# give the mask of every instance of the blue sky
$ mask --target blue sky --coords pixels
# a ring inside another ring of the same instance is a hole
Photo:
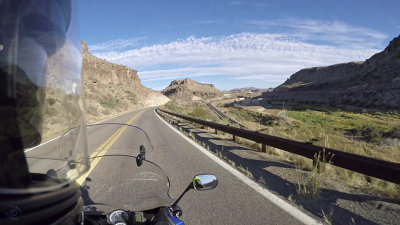
[[[275,87],[285,81],[290,75],[303,68],[308,67],[329,65],[343,62],[364,60],[385,48],[389,41],[400,35],[400,1],[371,1],[367,0],[359,1],[309,1],[267,1],[255,0],[237,1],[215,0],[157,0],[143,0],[139,1],[127,0],[78,0],[81,37],[87,44],[90,52],[96,56],[115,63],[126,65],[138,71],[139,77],[144,85],[156,90],[160,90],[169,85],[172,80],[177,79],[191,78],[200,82],[212,83],[218,88],[224,90],[240,87],[252,87],[264,88]]]

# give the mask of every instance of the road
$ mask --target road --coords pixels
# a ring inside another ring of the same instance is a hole
[[[254,190],[241,180],[212,160],[164,123],[155,113],[153,108],[142,109],[111,119],[105,122],[122,123],[131,122],[132,125],[140,127],[146,131],[154,148],[146,153],[146,159],[159,165],[169,177],[171,185],[170,196],[178,197],[196,174],[207,173],[215,174],[219,178],[219,183],[216,189],[204,192],[192,191],[186,194],[179,204],[183,212],[182,220],[187,224],[303,224]],[[100,159],[94,166],[92,161],[92,169],[87,176],[92,180],[90,188],[92,191],[101,186],[111,190],[115,184],[125,177],[129,177],[130,171],[126,170],[126,162],[120,162],[117,156],[114,161]],[[90,154],[94,154],[98,146],[115,133],[117,129],[100,130],[90,129],[88,131]],[[58,148],[58,138],[32,150],[26,153],[30,157],[46,154],[49,158],[60,153],[54,150]],[[30,159],[30,165],[38,171],[43,169],[35,159]],[[106,199],[116,198],[117,193],[109,194],[99,191],[96,195],[102,195]],[[116,138],[115,143],[128,141],[129,137],[125,135]],[[128,192],[133,190],[125,187],[124,191],[117,194],[126,198]],[[109,175],[118,170],[121,176]],[[135,145],[135,152],[138,152]]]
[[[230,117],[225,114],[218,109],[214,106],[213,107],[212,103],[207,103],[207,104],[212,111],[214,111],[215,114],[221,119],[225,119],[232,124],[236,125],[240,128],[245,129],[250,129],[246,127],[246,126]]]

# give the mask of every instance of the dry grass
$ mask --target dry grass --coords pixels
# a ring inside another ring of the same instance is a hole
[[[265,185],[266,183],[265,179],[263,177],[259,177],[257,180],[257,182],[258,182]]]
[[[239,137],[234,138],[236,139],[235,142],[242,145],[249,147],[252,149],[256,150],[257,151],[261,151],[261,146],[260,144],[250,140],[249,140]]]
[[[242,165],[238,165],[240,166],[236,166],[236,168],[247,176],[251,178],[254,178],[253,174],[248,170],[248,168],[245,169]]]
[[[332,225],[333,209],[331,208],[329,213],[327,214],[323,211],[325,210],[321,210],[321,212],[322,220],[329,225]]]
[[[312,199],[318,198],[320,191],[323,186],[325,174],[325,170],[326,164],[331,164],[332,160],[334,156],[329,154],[325,154],[325,151],[320,152],[314,156],[314,160],[310,162],[311,166],[311,171],[309,172],[307,180],[305,182],[301,182],[299,178],[302,176],[297,176],[297,192],[300,196]],[[303,169],[297,164],[295,164],[297,169]]]

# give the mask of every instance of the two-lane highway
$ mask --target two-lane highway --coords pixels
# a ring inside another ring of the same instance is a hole
[[[206,155],[176,132],[157,116],[152,107],[123,115],[105,122],[125,123],[129,121],[132,125],[140,127],[147,132],[154,148],[146,153],[146,159],[155,163],[161,167],[169,177],[171,184],[170,195],[177,198],[196,174],[209,173],[215,174],[219,178],[219,183],[216,189],[204,192],[192,191],[186,194],[179,204],[183,212],[183,219],[186,224],[302,224],[300,221],[257,192],[247,184]],[[116,157],[114,162],[110,163],[110,159],[105,162],[101,159],[92,166],[91,171],[87,175],[92,181],[90,189],[95,190],[97,185],[107,186],[110,193],[112,192],[116,182],[120,182],[133,171],[124,170],[127,165]],[[113,135],[117,136],[116,130],[88,131],[89,141],[94,139],[98,141],[90,141],[90,154],[94,154],[98,147]],[[25,153],[31,155],[47,150],[51,155],[52,149],[57,148],[58,142],[55,140]],[[116,145],[120,142],[129,141],[128,133],[112,138]],[[112,193],[114,194],[102,193],[106,198],[115,198],[117,194],[124,196],[130,196],[123,193]],[[120,176],[109,176],[110,171],[120,170]],[[136,191],[125,187],[124,192]],[[94,181],[101,179],[101,184]],[[135,145],[134,151],[138,152]]]

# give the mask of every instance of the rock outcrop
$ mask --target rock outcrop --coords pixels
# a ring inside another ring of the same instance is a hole
[[[295,73],[285,82],[281,85],[275,88],[273,92],[263,94],[264,97],[288,101],[318,104],[329,104],[333,106],[341,105],[384,110],[400,110],[400,36],[393,39],[387,47],[381,52],[374,55],[370,58],[363,62],[352,62],[323,67],[318,67],[303,69]]]
[[[214,98],[222,96],[222,92],[216,88],[213,84],[206,84],[197,82],[188,78],[183,80],[176,80],[172,81],[170,85],[161,92],[170,98],[177,99],[185,101],[189,101]]]

